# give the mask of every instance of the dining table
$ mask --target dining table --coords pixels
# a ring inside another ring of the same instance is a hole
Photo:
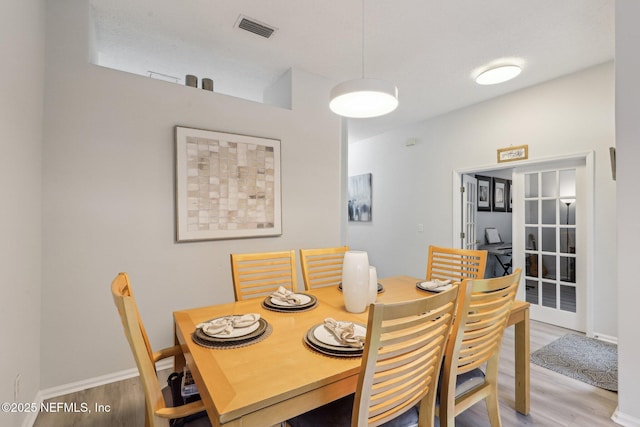
[[[298,292],[311,296],[318,302],[308,309],[295,311],[275,311],[265,303],[265,297],[174,311],[175,339],[182,349],[184,355],[175,359],[175,368],[179,373],[186,363],[190,370],[212,425],[233,427],[272,426],[352,393],[356,390],[362,357],[338,357],[320,352],[313,348],[305,338],[308,332],[327,318],[366,325],[369,312],[353,313],[346,311],[342,291],[336,285]],[[198,325],[211,319],[233,315],[252,314],[258,314],[268,327],[259,338],[241,345],[218,348],[203,345],[194,336]],[[528,414],[530,405],[529,324],[529,303],[515,300],[507,323],[514,326],[515,388],[515,409],[522,414]],[[423,280],[406,275],[378,279],[380,289],[376,302],[389,303],[427,297],[435,293],[419,289],[415,284]]]

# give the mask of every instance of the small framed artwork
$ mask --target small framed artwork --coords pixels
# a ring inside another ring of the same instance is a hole
[[[349,222],[372,222],[372,173],[348,177],[349,178],[348,183],[348,218]]]
[[[212,131],[176,126],[175,133],[176,242],[275,236],[281,235],[280,140]]]
[[[493,211],[500,212],[507,212],[507,205],[509,204],[508,195],[508,183],[506,179],[498,178],[493,177],[493,182]]]
[[[487,176],[475,175],[477,182],[477,211],[491,211],[491,198],[492,190],[491,188],[492,178]]]
[[[513,197],[512,186],[512,182],[511,180],[507,180],[506,191],[507,196],[507,200],[506,211],[508,212],[512,212]]]

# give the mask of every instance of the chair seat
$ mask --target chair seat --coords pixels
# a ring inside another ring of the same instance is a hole
[[[479,368],[473,370],[457,376],[456,383],[456,397],[460,396],[469,391],[485,383],[485,375],[483,371]]]
[[[182,419],[173,421],[176,424],[171,424],[172,426],[181,427],[211,427],[212,425],[207,415],[206,410],[186,417]],[[162,390],[164,400],[167,407],[175,407],[173,400],[171,390],[169,387],[164,387]]]
[[[342,427],[340,426],[350,427],[354,402],[354,393],[328,404],[305,413],[289,420],[286,422],[292,427],[316,427],[323,426]],[[384,427],[418,427],[418,408],[415,406],[400,416],[382,425]]]
[[[478,368],[457,376],[456,381],[456,385],[455,396],[458,397],[484,384],[485,380],[485,373],[480,369]],[[440,398],[439,393],[436,397],[436,404],[439,405]],[[442,381],[442,378],[439,379]]]

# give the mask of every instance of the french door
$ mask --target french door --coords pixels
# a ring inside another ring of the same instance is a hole
[[[461,232],[460,236],[462,249],[477,249],[476,222],[477,200],[477,180],[473,175],[465,174],[462,177],[462,186],[460,190],[462,194],[461,201],[462,206],[461,207],[462,217]]]
[[[513,253],[518,252],[524,279],[519,290],[519,298],[531,303],[531,318],[537,320],[584,332],[586,328],[586,273],[585,220],[582,214],[585,209],[585,163],[572,161],[564,165],[556,165],[551,169],[516,169],[514,174],[515,202],[514,232],[520,234],[515,241],[519,242]]]

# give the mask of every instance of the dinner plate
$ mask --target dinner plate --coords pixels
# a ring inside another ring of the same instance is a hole
[[[337,344],[335,345],[326,343],[321,341],[315,337],[315,331],[320,328],[325,329],[323,322],[310,328],[304,336],[305,342],[315,349],[322,349],[325,353],[329,352],[334,353],[341,354],[361,355],[363,350],[362,348],[352,347],[343,345],[334,340]],[[357,325],[365,329],[364,325]]]
[[[271,304],[282,307],[297,307],[304,306],[311,302],[312,300],[311,296],[306,294],[296,293],[298,294],[293,294],[300,299],[300,303],[296,304],[285,301],[280,300],[272,297],[269,297]]]
[[[313,330],[313,334],[316,339],[322,343],[332,346],[339,347],[346,347],[351,348],[353,347],[340,343],[333,333],[322,324],[317,327]],[[355,335],[366,336],[366,328],[365,326],[354,323],[354,331]]]
[[[425,282],[416,282],[416,287],[420,289],[425,291],[438,293],[451,289],[453,286],[453,284],[450,284],[436,288],[430,289],[426,288],[421,285]]]
[[[217,342],[234,341],[247,340],[255,338],[263,333],[266,329],[268,324],[262,317],[258,321],[248,327],[242,328],[236,328],[229,334],[215,334],[211,335],[207,333],[201,328],[197,328],[195,332],[199,338]]]
[[[310,339],[309,335],[305,335],[304,340],[307,345],[313,350],[326,355],[336,357],[361,357],[363,353],[363,349],[358,349],[354,351],[335,350],[319,345],[311,339]]]
[[[235,327],[231,332],[227,333],[211,333],[206,330],[206,326],[201,328],[204,333],[209,336],[216,338],[237,338],[242,337],[251,333],[257,330],[260,325],[258,321],[246,327]],[[230,316],[224,316],[219,318],[214,318],[204,323],[212,322],[219,319],[224,319]],[[241,317],[239,316],[231,316],[234,317]]]
[[[212,348],[218,348],[233,347],[248,343],[258,339],[263,335],[261,334],[250,338],[236,339],[226,340],[213,338],[203,333],[201,329],[197,329],[193,335],[193,340],[197,343],[204,346]]]
[[[289,312],[302,311],[310,309],[317,305],[317,299],[315,296],[307,294],[296,294],[298,295],[302,295],[308,298],[308,300],[306,303],[298,305],[279,305],[274,302],[270,296],[266,297],[263,301],[263,308],[270,309],[276,311],[285,311]]]
[[[192,335],[193,341],[203,346],[210,348],[217,348],[221,349],[228,348],[237,348],[237,347],[251,344],[255,342],[259,342],[270,334],[272,329],[270,325],[265,321],[261,319],[265,326],[260,328],[253,333],[240,338],[228,339],[219,339],[211,337],[202,332],[201,328],[197,328]]]
[[[377,284],[377,293],[381,293],[384,292],[384,288],[382,284],[378,283]],[[341,292],[342,290],[342,282],[340,282],[338,286],[338,288]]]

